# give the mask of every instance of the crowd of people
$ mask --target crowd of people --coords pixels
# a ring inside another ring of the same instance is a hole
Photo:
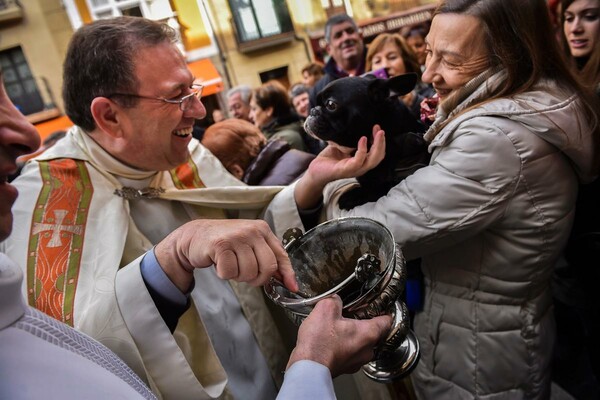
[[[324,28],[328,62],[304,65],[301,79],[289,88],[274,79],[255,87],[240,84],[226,93],[228,111],[212,112],[213,124],[193,139],[194,121],[206,117],[201,91],[177,46],[175,32],[165,24],[135,17],[119,17],[91,22],[74,33],[64,61],[63,96],[67,115],[76,125],[40,153],[37,133],[13,105],[0,84],[0,274],[0,398],[65,397],[92,398],[335,399],[334,377],[351,373],[356,397],[377,399],[502,398],[547,399],[561,395],[584,399],[600,397],[599,360],[600,309],[594,297],[600,239],[600,0],[440,0],[430,24],[381,35],[366,44],[354,19],[346,14],[330,16]],[[416,260],[424,296],[411,324],[420,343],[420,361],[402,386],[374,383],[355,371],[375,356],[374,348],[388,333],[392,317],[385,315],[368,320],[346,319],[338,296],[320,301],[297,330],[267,304],[261,286],[273,277],[295,292],[299,287],[280,238],[290,226],[309,230],[321,221],[356,215],[379,221],[390,230],[408,262]],[[376,124],[351,150],[313,138],[302,128],[319,91],[338,78],[368,75],[392,77],[407,73],[418,76],[415,90],[396,99],[420,121],[426,107],[430,161],[377,200],[345,211],[337,205],[340,195],[357,184],[356,178],[378,165],[385,154],[385,133]],[[12,183],[19,159],[27,161]]]

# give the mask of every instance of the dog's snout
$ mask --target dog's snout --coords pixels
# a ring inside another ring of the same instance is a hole
[[[309,115],[312,117],[319,117],[321,114],[321,107],[319,106],[315,106],[317,107],[314,107],[310,110]]]

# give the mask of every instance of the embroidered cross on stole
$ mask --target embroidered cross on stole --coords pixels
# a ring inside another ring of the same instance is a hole
[[[73,326],[72,317],[76,290],[89,206],[93,195],[93,189],[89,175],[84,162],[67,159],[39,162],[43,184],[33,214],[27,259],[27,291],[29,304],[51,316]]]

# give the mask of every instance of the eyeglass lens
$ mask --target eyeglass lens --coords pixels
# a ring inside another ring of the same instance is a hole
[[[186,111],[190,109],[195,97],[199,102],[201,99],[203,87],[204,86],[198,85],[193,88],[194,92],[189,95],[185,96],[182,100],[180,104],[180,107],[182,111]]]

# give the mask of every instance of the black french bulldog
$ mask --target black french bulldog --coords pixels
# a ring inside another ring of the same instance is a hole
[[[423,135],[426,129],[424,125],[414,118],[409,110],[398,97],[410,92],[414,88],[417,78],[415,74],[405,74],[393,78],[381,79],[371,76],[341,78],[330,83],[316,97],[317,104],[311,111],[305,122],[306,132],[320,139],[346,147],[355,148],[361,136],[368,136],[368,149],[372,145],[371,128],[378,123],[385,132],[386,146],[386,155],[380,164],[357,179],[361,186],[344,193],[340,198],[339,203],[340,208],[347,209],[375,200],[387,194],[389,190],[417,169],[428,164],[430,156]]]

